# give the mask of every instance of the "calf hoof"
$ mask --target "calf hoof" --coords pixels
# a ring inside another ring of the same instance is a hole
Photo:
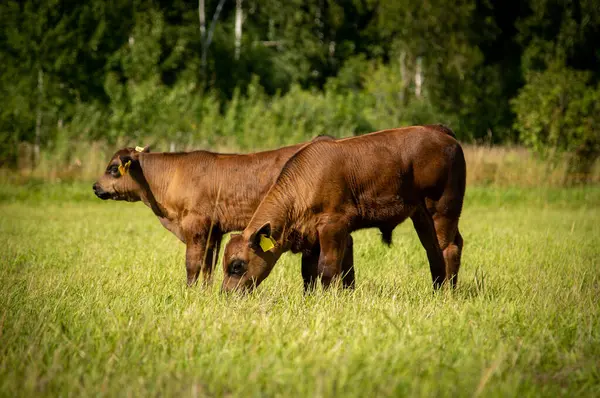
[[[196,285],[197,283],[197,278],[188,278],[187,281],[187,287],[192,287]]]

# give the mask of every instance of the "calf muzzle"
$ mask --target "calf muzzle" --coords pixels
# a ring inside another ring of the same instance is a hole
[[[110,199],[111,195],[107,192],[102,189],[96,181],[93,186],[93,190],[96,196],[101,199],[105,200]]]

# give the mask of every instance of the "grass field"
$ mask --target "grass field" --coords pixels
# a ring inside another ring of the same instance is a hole
[[[90,185],[52,185],[0,188],[0,396],[176,395],[187,396],[225,395],[240,396],[600,396],[600,188],[556,189],[469,188],[461,226],[465,246],[458,290],[432,294],[427,260],[409,221],[396,229],[391,250],[382,245],[375,230],[354,233],[357,288],[354,292],[334,290],[303,296],[299,256],[286,255],[256,293],[245,297],[220,295],[221,270],[217,269],[212,287],[185,287],[184,246],[159,224],[143,204],[104,202],[93,198]]]

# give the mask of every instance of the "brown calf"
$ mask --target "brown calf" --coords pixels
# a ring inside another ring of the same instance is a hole
[[[343,271],[342,262],[346,248],[346,239],[353,230],[375,227],[382,231],[384,241],[390,241],[392,229],[410,216],[428,256],[434,287],[439,288],[446,278],[456,285],[463,242],[458,227],[465,189],[466,169],[463,152],[452,131],[442,126],[416,126],[383,131],[346,139],[311,143],[300,150],[286,163],[276,181],[262,201],[243,233],[232,237],[225,250],[223,290],[250,289],[259,285],[268,275],[281,254],[290,248],[293,252],[320,252],[312,278],[320,277],[325,287]],[[272,249],[260,245],[268,239],[275,245]]]
[[[276,178],[285,163],[303,144],[247,155],[229,154],[220,154],[204,151],[197,151],[186,153],[149,153],[148,148],[127,148],[117,151],[109,162],[105,172],[92,187],[98,197],[105,200],[143,201],[152,210],[164,227],[170,231],[186,244],[187,285],[195,284],[201,271],[204,281],[208,282],[217,258],[222,235],[235,230],[242,230],[250,220],[256,208]],[[306,269],[315,269],[317,258],[308,254],[302,258],[302,274],[307,274]],[[348,259],[344,262],[350,276],[353,277],[351,250]],[[333,139],[322,135],[314,141]],[[347,286],[353,286],[353,280],[347,279]],[[305,286],[310,285],[305,279]]]

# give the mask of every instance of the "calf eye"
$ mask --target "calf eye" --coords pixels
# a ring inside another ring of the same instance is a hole
[[[107,171],[109,173],[116,177],[120,176],[120,171],[119,173],[118,166],[116,165],[112,165],[114,166],[109,167]]]
[[[232,275],[242,276],[245,272],[245,265],[246,265],[244,261],[237,259],[231,262],[229,266],[229,274]]]

